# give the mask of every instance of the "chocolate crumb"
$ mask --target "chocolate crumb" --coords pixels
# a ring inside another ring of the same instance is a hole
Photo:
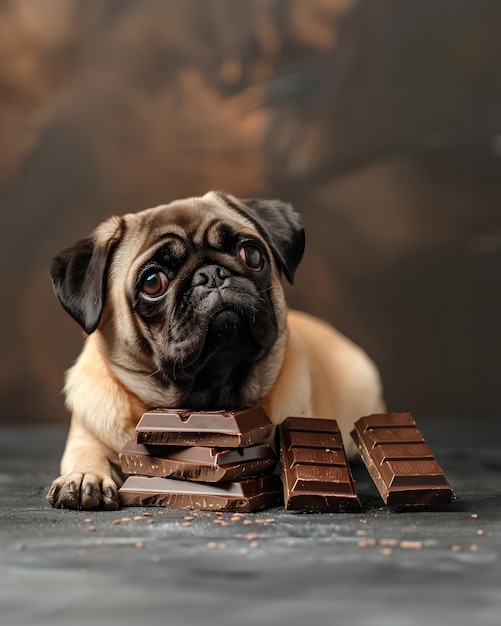
[[[399,543],[398,542],[396,539],[382,538],[379,542],[381,546],[395,546]]]
[[[376,545],[376,540],[374,539],[365,539],[358,541],[357,544],[360,547],[368,547]]]
[[[418,541],[401,541],[399,546],[403,549],[421,549],[423,546],[422,542]]]

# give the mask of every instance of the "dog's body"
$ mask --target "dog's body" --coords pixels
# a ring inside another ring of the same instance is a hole
[[[260,404],[276,425],[289,416],[311,416],[337,419],[345,441],[355,418],[384,409],[378,371],[364,352],[330,326],[306,314],[287,310],[281,283],[282,273],[291,281],[303,253],[304,235],[300,218],[290,206],[276,201],[243,201],[213,191],[202,198],[190,199],[105,221],[90,238],[63,252],[55,261],[51,272],[56,292],[63,305],[88,334],[83,351],[67,377],[65,391],[72,422],[61,466],[61,476],[54,481],[47,498],[54,506],[115,509],[118,505],[117,487],[122,481],[117,455],[126,441],[134,436],[134,428],[143,411],[156,407],[187,407],[195,409],[240,408]]]

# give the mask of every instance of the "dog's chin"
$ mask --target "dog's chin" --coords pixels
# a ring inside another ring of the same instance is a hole
[[[192,341],[188,344],[183,342],[183,356],[175,359],[171,364],[176,380],[188,380],[196,376],[215,361],[219,361],[224,358],[228,360],[228,365],[234,364],[239,361],[254,362],[262,356],[265,348],[262,341],[263,331],[258,329],[258,325],[254,325],[234,311],[225,309],[213,314],[205,324],[201,323],[191,331]]]
[[[268,321],[253,319],[229,309],[224,309],[211,315],[204,337],[200,340],[200,328],[193,330],[194,341],[191,350],[184,344],[184,357],[175,359],[168,364],[164,372],[176,385],[185,405],[197,410],[221,408],[232,409],[250,405],[259,399],[250,393],[252,373],[254,368],[269,352],[277,337],[276,325]]]

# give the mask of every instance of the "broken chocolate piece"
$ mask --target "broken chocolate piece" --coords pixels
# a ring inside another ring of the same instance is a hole
[[[208,447],[234,448],[243,447],[262,442],[272,433],[273,426],[266,414],[259,406],[249,409],[234,411],[203,411],[195,412],[184,409],[159,409],[148,412],[143,415],[136,426],[137,443],[152,445],[203,446]]]
[[[127,474],[166,477],[196,481],[211,482],[240,480],[246,477],[260,475],[273,469],[276,463],[276,457],[270,445],[258,444],[244,448],[222,449],[203,447],[154,446],[148,447],[143,444],[139,444],[132,441],[127,442],[119,454],[122,471]]]
[[[135,476],[129,476],[119,490],[120,503],[124,506],[160,506],[174,509],[252,512],[280,505],[283,501],[283,491],[279,477],[275,475],[267,475],[257,478],[252,478],[239,481],[210,484],[155,477]]]
[[[335,420],[330,420],[311,418],[296,418],[290,417],[279,426],[280,440],[281,475],[284,488],[285,509],[308,512],[339,512],[360,511],[360,504],[354,488],[354,483],[347,460],[338,426]]]
[[[357,421],[351,435],[369,472],[385,503],[392,506],[427,506],[448,504],[454,500],[455,496],[442,471],[410,413],[374,414],[361,418]]]

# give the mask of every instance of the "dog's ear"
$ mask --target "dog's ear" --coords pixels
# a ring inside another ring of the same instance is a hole
[[[292,205],[278,200],[252,199],[244,199],[239,201],[235,198],[224,195],[225,200],[233,207],[250,219],[258,228],[270,247],[280,270],[284,273],[289,282],[293,283],[295,272],[303,256],[305,244],[305,236],[301,215],[294,209]]]
[[[292,205],[278,200],[250,199],[243,199],[243,204],[248,210],[248,217],[261,228],[266,239],[275,257],[277,264],[288,280],[292,285],[295,272],[303,256],[305,245],[305,235],[301,217]]]
[[[123,235],[124,224],[122,219],[113,217],[101,224],[91,236],[78,242],[69,248],[61,252],[53,261],[50,271],[50,275],[56,296],[63,307],[82,327],[87,334],[94,332],[98,326],[105,302],[108,269],[115,249]]]

